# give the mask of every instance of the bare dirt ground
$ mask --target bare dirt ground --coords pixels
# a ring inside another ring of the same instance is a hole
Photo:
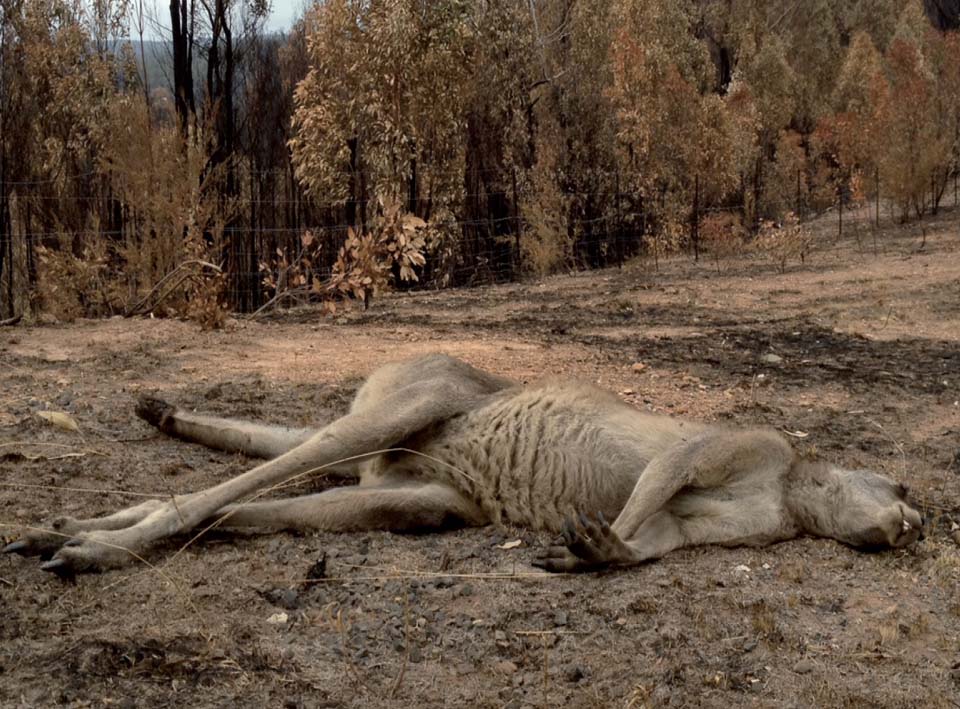
[[[310,309],[234,324],[224,332],[200,332],[193,324],[147,319],[106,321],[0,331],[0,522],[7,537],[54,514],[90,516],[140,501],[139,494],[167,496],[214,484],[249,467],[249,461],[160,437],[132,415],[136,394],[153,390],[186,407],[289,424],[319,423],[343,412],[360,377],[383,361],[438,349],[522,380],[552,375],[597,380],[639,407],[709,420],[768,424],[797,435],[796,444],[849,466],[871,467],[906,481],[932,521],[927,539],[908,550],[866,555],[827,540],[803,539],[763,549],[691,548],[634,570],[575,576],[539,575],[528,563],[547,538],[521,530],[489,528],[426,536],[372,534],[241,537],[217,531],[187,546],[183,538],[154,549],[147,564],[65,583],[39,570],[36,559],[0,558],[0,706],[387,707],[895,706],[960,707],[960,550],[951,537],[952,519],[960,521],[960,233],[956,210],[919,225],[883,230],[875,253],[871,236],[834,244],[825,222],[820,251],[782,275],[760,258],[724,264],[722,271],[681,258],[661,264],[659,274],[647,263],[519,285],[391,296],[329,321]],[[52,426],[35,415],[42,410],[66,411],[80,426],[80,434]],[[523,544],[507,550],[496,546],[518,538]]]

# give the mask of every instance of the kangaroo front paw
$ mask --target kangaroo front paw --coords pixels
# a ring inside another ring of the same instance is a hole
[[[549,571],[561,572],[589,571],[612,565],[623,565],[637,563],[637,557],[633,550],[614,532],[600,513],[594,520],[581,513],[577,519],[568,518],[565,522],[561,538],[556,545],[548,547],[543,554],[534,561],[534,565]]]
[[[559,573],[592,570],[565,546],[561,544],[556,544],[548,547],[532,561],[532,565],[550,572]]]

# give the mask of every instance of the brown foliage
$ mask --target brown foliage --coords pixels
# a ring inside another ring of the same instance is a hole
[[[0,18],[0,74],[5,103],[0,122],[0,311],[47,310],[61,317],[147,312],[192,317],[215,327],[229,308],[255,310],[265,299],[295,292],[309,298],[369,297],[392,283],[417,282],[446,286],[609,264],[634,255],[687,248],[699,222],[700,240],[713,256],[735,251],[743,231],[756,235],[781,266],[803,255],[802,238],[763,226],[877,194],[897,204],[902,219],[935,211],[960,166],[960,38],[931,28],[919,0],[851,3],[781,1],[740,3],[613,0],[507,3],[333,0],[316,4],[283,42],[256,36],[263,3],[252,3],[250,23],[234,28],[239,0],[216,3],[200,32],[180,32],[178,53],[209,59],[205,97],[173,96],[172,87],[142,85],[131,47],[117,43],[126,3],[9,2]]]

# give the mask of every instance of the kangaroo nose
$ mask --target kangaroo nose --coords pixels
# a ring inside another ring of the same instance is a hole
[[[928,523],[928,521],[925,517],[921,517],[920,522],[921,527],[920,528],[920,532],[918,537],[918,541],[923,541],[925,538],[925,533],[924,531]]]

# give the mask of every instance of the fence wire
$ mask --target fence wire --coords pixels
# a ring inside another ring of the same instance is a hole
[[[701,204],[698,188],[686,210],[672,223],[683,228],[668,238],[660,230],[656,214],[626,207],[643,203],[637,196],[621,190],[571,191],[560,193],[564,201],[604,205],[600,212],[589,216],[547,215],[555,233],[545,234],[545,224],[519,212],[516,188],[487,190],[459,196],[463,201],[500,199],[506,215],[451,219],[440,222],[427,247],[427,264],[417,272],[418,281],[398,284],[402,288],[438,288],[510,281],[542,270],[542,261],[552,258],[565,269],[585,269],[617,265],[641,253],[655,258],[679,247],[697,257],[710,248],[704,228],[717,220],[727,228],[740,228],[747,239],[758,232],[762,215],[752,202]],[[245,222],[238,220],[214,231],[221,252],[220,265],[227,273],[227,295],[232,308],[255,311],[284,289],[308,291],[315,281],[326,282],[349,230],[361,227],[342,218],[347,203],[356,209],[373,206],[374,200],[317,202],[302,197],[270,199],[240,196],[234,200],[239,215],[255,215]],[[7,228],[6,249],[0,260],[0,318],[13,316],[29,305],[31,290],[41,286],[37,250],[40,246],[61,253],[72,253],[81,264],[87,257],[90,243],[105,246],[106,266],[116,266],[120,247],[139,244],[146,248],[150,239],[172,238],[170,234],[142,234],[143,226],[134,219],[117,227],[109,225],[71,229],[55,224],[39,229],[25,227],[39,221],[45,203],[103,201],[104,193],[60,195],[36,188],[46,185],[81,182],[97,175],[91,171],[49,180],[5,183],[22,189],[14,191],[13,214]],[[797,188],[777,193],[764,192],[763,201],[794,212],[802,224],[836,209],[838,236],[843,234],[844,211],[850,208],[851,196],[838,189],[832,202],[816,197],[798,173]],[[875,224],[901,216],[882,197],[884,188],[877,177],[865,202],[873,208]],[[924,209],[934,210],[943,203],[958,205],[957,174],[953,174],[934,197],[934,188]],[[263,172],[290,180],[289,171],[271,170]],[[303,212],[291,214],[287,207],[307,205]],[[313,235],[310,247],[305,246],[304,233]],[[263,206],[278,207],[265,213],[254,209]],[[617,173],[616,184],[626,179]]]

